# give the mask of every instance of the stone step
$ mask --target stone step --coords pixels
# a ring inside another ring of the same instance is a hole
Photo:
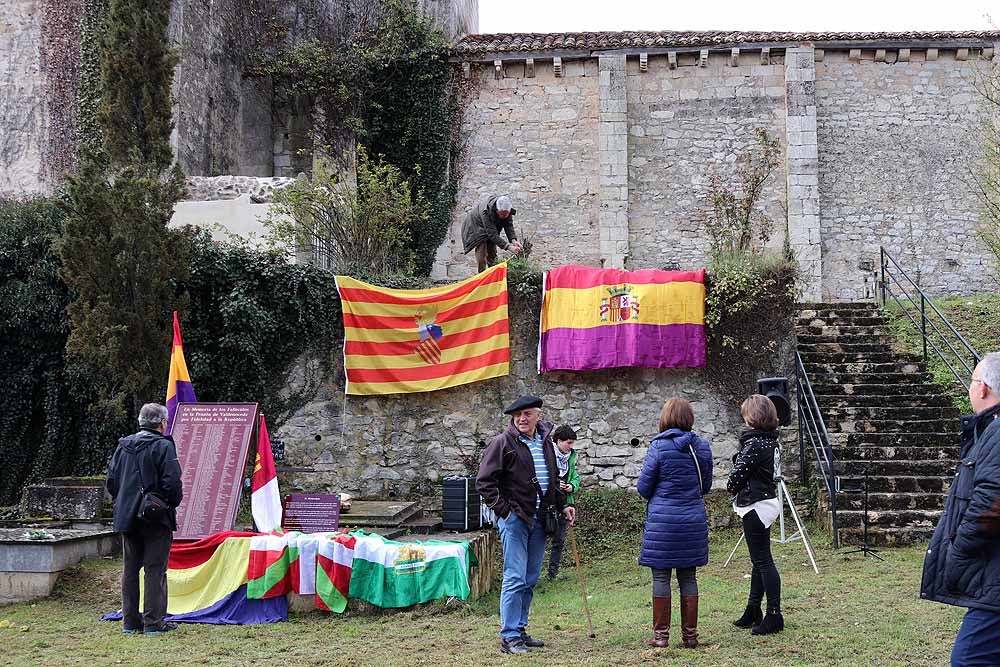
[[[891,510],[942,510],[944,506],[945,496],[940,494],[895,492],[891,493],[879,492],[868,492],[868,506],[869,512]],[[838,511],[861,511],[864,506],[864,493],[848,493],[840,492],[837,497]]]
[[[831,443],[835,446],[862,447],[893,447],[950,448],[959,446],[960,434],[956,423],[954,430],[914,431],[900,433],[886,432],[858,432],[831,434]]]
[[[869,345],[877,344],[887,348],[890,344],[890,339],[888,335],[865,334],[817,334],[796,332],[796,340],[798,348],[802,352],[805,348],[814,349],[822,345]]]
[[[959,420],[960,416],[958,409],[952,406],[900,406],[894,403],[889,403],[890,407],[857,405],[837,406],[820,403],[824,419],[868,419],[880,421],[891,420],[899,421],[938,420]]]
[[[812,390],[817,397],[850,397],[854,398],[863,397],[882,398],[888,401],[892,401],[899,397],[916,395],[933,396],[947,400],[949,397],[940,395],[940,388],[936,385],[924,382],[907,382],[889,384],[881,382],[874,383],[852,382],[839,382],[811,382]],[[908,380],[913,375],[903,374],[896,376]],[[864,380],[869,378],[862,376]]]
[[[933,533],[933,526],[922,526],[917,527],[869,528],[868,542],[869,546],[878,547],[887,547],[904,546],[921,543],[928,543]],[[861,544],[863,539],[863,530],[859,528],[842,528],[839,532],[841,545],[846,548],[840,552],[843,553],[851,546]],[[862,557],[860,553],[854,557]]]
[[[880,308],[876,302],[858,301],[848,302],[801,302],[795,305],[799,311],[806,310],[819,310],[842,309],[852,310],[875,309]]]
[[[887,349],[883,351],[853,352],[834,352],[830,353],[813,351],[799,351],[804,364],[819,364],[827,366],[834,364],[915,364],[921,362],[922,358],[918,355],[895,353]]]
[[[888,344],[878,341],[861,343],[841,342],[836,342],[798,343],[797,348],[800,355],[834,355],[839,354],[876,355],[893,354],[892,350]]]
[[[809,361],[803,360],[805,370],[811,382],[823,380],[832,376],[845,376],[853,378],[863,378],[875,375],[905,374],[917,376],[923,379],[927,377],[922,364],[915,362],[891,362],[887,363],[865,362],[853,362]]]
[[[442,530],[442,518],[439,516],[433,516],[429,515],[407,520],[399,527],[404,529],[411,534],[417,534],[426,535],[438,532]]]
[[[916,476],[912,475],[894,476],[885,476],[871,474],[868,479],[868,488],[870,493],[878,492],[889,493],[895,492],[914,493],[944,494],[953,476]],[[841,488],[863,488],[864,480],[864,475],[840,475]]]
[[[816,394],[816,400],[825,415],[828,409],[856,407],[875,407],[890,406],[903,408],[908,407],[932,407],[949,408],[953,407],[949,397],[929,393],[919,394],[906,393],[889,396],[864,394],[860,395],[838,394]]]
[[[796,327],[797,338],[805,335],[820,336],[867,336],[888,337],[888,332],[885,326],[815,326],[808,325]]]
[[[949,420],[932,419],[928,420],[895,420],[873,419],[853,419],[841,420],[825,418],[827,430],[831,433],[864,433],[887,434],[918,433],[943,433],[948,426]]]
[[[833,447],[833,455],[835,463],[841,461],[862,461],[866,460],[881,461],[898,461],[905,465],[911,463],[933,461],[948,465],[954,471],[954,466],[958,459],[960,449],[957,445],[953,447],[916,446],[880,447],[876,446],[854,447]]]
[[[918,528],[933,529],[942,514],[942,510],[884,510],[880,511],[870,510],[868,514],[869,527],[882,529],[891,528]],[[841,528],[860,528],[862,524],[862,512],[858,510],[838,510],[838,522]]]
[[[798,312],[798,319],[821,320],[841,319],[848,320],[855,320],[865,318],[882,317],[883,315],[879,309],[863,308],[846,309],[840,308],[822,308],[820,309],[806,309]]]
[[[835,317],[818,317],[814,316],[808,317],[804,317],[800,315],[794,322],[795,328],[804,327],[829,327],[862,326],[887,326],[888,320],[882,316]]]
[[[932,459],[917,459],[902,457],[896,460],[871,457],[872,458],[835,458],[834,468],[838,475],[849,477],[863,477],[864,471],[867,467],[873,473],[889,476],[903,476],[907,475],[948,477],[954,474],[957,463],[957,458],[943,457]],[[866,452],[869,456],[874,452]]]

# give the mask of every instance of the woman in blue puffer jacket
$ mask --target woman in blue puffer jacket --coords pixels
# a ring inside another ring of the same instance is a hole
[[[681,398],[671,398],[664,404],[659,417],[659,434],[651,441],[637,484],[638,492],[648,500],[647,515],[639,564],[652,568],[653,584],[653,638],[646,642],[648,646],[663,648],[668,647],[671,606],[670,579],[672,570],[676,569],[681,599],[681,614],[682,646],[694,649],[697,645],[698,592],[695,569],[708,563],[708,523],[703,497],[711,489],[713,458],[709,443],[692,431],[694,416],[690,402]]]

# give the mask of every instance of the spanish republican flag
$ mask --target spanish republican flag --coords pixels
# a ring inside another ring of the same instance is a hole
[[[276,469],[265,419],[263,413],[259,417],[258,442],[254,470],[251,481],[251,509],[254,522],[258,531],[264,533],[269,533],[280,528],[282,519],[282,508],[278,485]]]
[[[344,354],[347,394],[366,395],[432,391],[509,374],[509,350],[508,299],[505,263],[453,285],[425,290],[403,290],[378,287],[344,276],[336,277],[342,304],[345,333]]]
[[[188,371],[185,360],[177,312],[173,311],[173,340],[166,396],[166,407],[168,411],[168,423],[166,433],[170,434],[172,427],[172,421],[178,403],[192,403],[197,401],[194,389]]]
[[[600,269],[571,265],[551,270],[544,276],[538,364],[540,373],[555,370],[581,370],[636,366],[657,368],[704,367],[706,354],[704,270],[684,272],[678,271],[644,270],[632,272],[614,269]]]

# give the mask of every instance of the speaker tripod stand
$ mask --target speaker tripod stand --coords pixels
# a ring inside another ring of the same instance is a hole
[[[804,546],[815,573],[819,573],[812,548],[803,525],[792,501],[784,480],[782,476],[776,476],[777,494],[781,509],[778,516],[779,530],[779,538],[770,538],[773,542],[784,544],[801,540]],[[790,535],[786,534],[784,510],[786,503],[798,530]],[[745,538],[745,534],[741,533],[740,537],[723,566],[727,567],[735,555],[738,548]]]
[[[869,469],[866,465],[864,472],[863,493],[863,510],[862,514],[863,540],[862,544],[857,548],[848,551],[842,552],[842,555],[861,553],[866,557],[870,556],[880,561],[885,562],[884,558],[878,555],[879,550],[869,546],[869,522],[868,515],[869,493]]]

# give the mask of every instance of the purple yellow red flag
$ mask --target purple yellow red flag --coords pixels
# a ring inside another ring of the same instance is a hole
[[[173,339],[167,388],[166,401],[166,407],[168,411],[168,423],[166,433],[170,434],[172,427],[172,421],[178,403],[189,403],[198,402],[195,393],[186,364],[177,312],[173,312]]]
[[[555,370],[580,370],[636,366],[657,368],[704,367],[706,351],[704,270],[682,271],[643,270],[631,272],[614,269],[600,269],[571,265],[550,270],[544,276],[538,363],[539,373]]]
[[[407,290],[383,288],[342,276],[336,278],[342,304],[345,336],[344,355],[347,394],[366,395],[432,391],[509,374],[510,357],[506,264],[501,264],[458,283],[433,289]]]
[[[255,526],[259,532],[268,533],[280,529],[282,519],[282,508],[276,471],[271,444],[264,416],[262,413],[259,417],[258,440],[254,471],[251,480],[251,510]]]

